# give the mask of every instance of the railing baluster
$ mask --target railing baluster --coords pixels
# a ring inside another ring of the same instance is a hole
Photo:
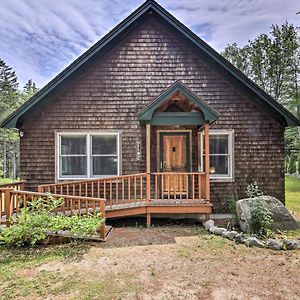
[[[168,181],[168,192],[167,190],[168,194],[168,201],[170,201],[170,174],[167,175]],[[174,183],[173,181],[173,185],[174,187]]]
[[[140,179],[140,201],[143,201],[143,177],[141,174]]]
[[[124,177],[122,177],[122,204],[124,204],[124,191],[125,193],[124,188]]]
[[[158,196],[158,175],[157,174],[153,175],[155,176],[155,200],[157,200]]]
[[[195,197],[195,176],[196,175],[192,174],[192,188],[191,186],[192,190],[192,199],[194,203]]]
[[[113,201],[112,194],[112,179],[110,179],[110,207],[112,208]]]
[[[134,200],[136,203],[137,199],[137,180],[135,175],[134,177]]]
[[[119,196],[119,189],[118,191],[119,187],[118,178],[116,178],[116,186],[115,184],[116,188],[116,194],[115,192],[116,198],[116,204],[119,204],[119,198],[118,200]]]
[[[131,202],[131,177],[126,178],[128,179],[128,202]]]
[[[179,183],[180,197],[180,204],[182,204],[182,177],[183,176],[179,175]]]

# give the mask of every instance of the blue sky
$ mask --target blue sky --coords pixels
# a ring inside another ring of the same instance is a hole
[[[22,86],[28,79],[32,79],[41,87],[123,19],[143,2],[138,0],[6,0],[0,0],[0,57],[13,67]],[[296,15],[300,8],[300,0],[158,0],[159,3],[218,51],[223,50],[226,45],[235,42],[241,46],[261,33],[269,32],[271,24],[282,24],[286,21],[300,27],[300,14]]]

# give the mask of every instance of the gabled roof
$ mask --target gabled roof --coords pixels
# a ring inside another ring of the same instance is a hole
[[[285,126],[300,126],[300,121],[291,113],[246,76],[195,34],[173,16],[161,6],[153,0],[148,0],[139,7],[106,35],[73,62],[33,96],[18,109],[2,122],[1,126],[8,128],[17,127],[20,122],[36,107],[40,104],[52,98],[71,81],[75,78],[77,74],[90,65],[95,59],[100,57],[108,48],[116,44],[125,32],[135,25],[146,13],[156,13],[168,24],[192,43],[197,48],[207,55],[213,63],[225,71],[232,77],[237,80],[242,86],[255,95],[256,98],[263,103],[274,112],[280,116]]]
[[[138,114],[138,118],[140,122],[144,123],[148,123],[156,125],[167,125],[165,124],[174,125],[202,125],[205,123],[212,123],[216,121],[219,117],[219,113],[212,108],[205,102],[196,95],[181,82],[177,80],[174,84],[165,91],[157,98],[149,104]],[[164,102],[168,100],[174,95],[178,92],[185,96],[199,108],[201,112],[170,113],[166,112],[155,112]],[[173,114],[176,117],[170,120]],[[176,122],[173,124],[173,120]]]

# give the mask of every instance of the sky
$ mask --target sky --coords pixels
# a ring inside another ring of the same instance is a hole
[[[139,6],[144,2],[141,0],[0,0],[0,57],[16,71],[21,88],[31,78],[40,88],[44,85],[63,69]],[[300,14],[296,14],[300,9],[300,0],[158,0],[159,3],[177,18],[219,52],[223,50],[227,45],[236,42],[239,46],[243,46],[250,40],[262,33],[268,33],[272,24],[281,25],[286,21],[300,27]]]

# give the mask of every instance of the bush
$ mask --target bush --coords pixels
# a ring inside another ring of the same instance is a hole
[[[52,212],[63,204],[63,199],[55,199],[50,196],[49,203],[42,199],[35,199],[32,203],[28,203],[28,207],[20,209],[20,212],[16,218],[12,220],[12,227],[4,228],[0,233],[0,243],[10,247],[34,246],[46,238],[50,231],[55,232],[63,230],[69,231],[73,234],[78,234],[83,236],[96,234],[98,229],[104,221],[99,214],[82,217],[75,215],[70,217],[59,215],[54,216]]]
[[[249,198],[253,198],[253,208],[251,212],[251,219],[256,229],[256,233],[261,237],[267,237],[269,233],[270,229],[270,226],[273,222],[272,214],[265,206],[263,200],[258,197],[263,196],[263,192],[260,189],[256,181],[255,183],[249,184],[246,188],[246,194],[247,194]]]
[[[256,199],[255,204],[254,202],[254,207],[251,213],[251,218],[256,228],[256,233],[261,237],[265,237],[269,236],[270,226],[273,222],[272,213],[268,210],[260,199]]]

